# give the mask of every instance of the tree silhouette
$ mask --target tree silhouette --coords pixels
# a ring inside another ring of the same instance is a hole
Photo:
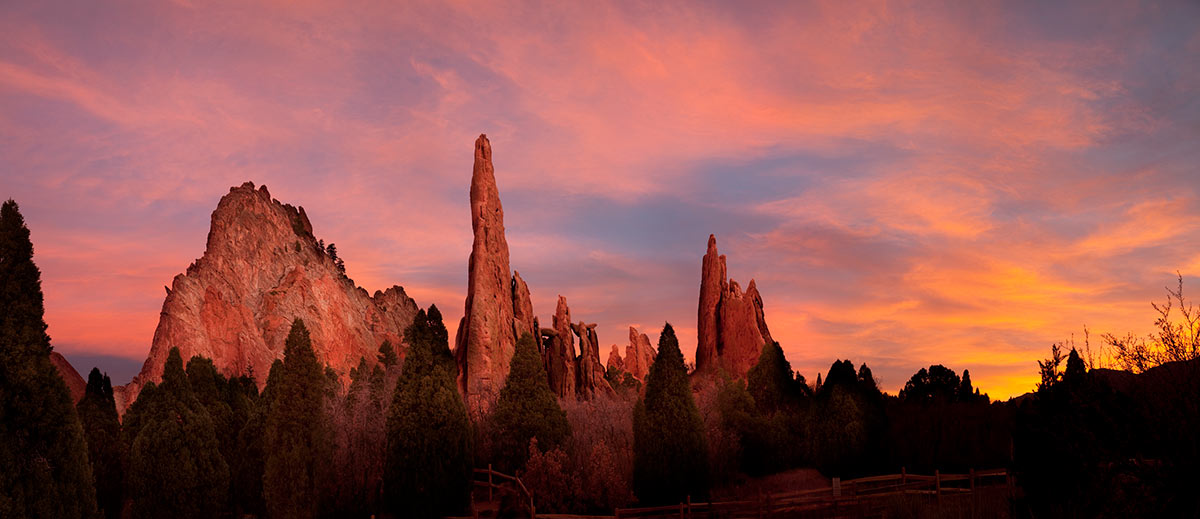
[[[330,438],[323,407],[324,403],[325,374],[315,355],[308,331],[302,320],[295,319],[285,343],[283,362],[266,422],[265,459],[263,481],[263,491],[268,513],[271,517],[313,518],[318,510],[318,490],[328,464],[330,452]]]
[[[144,389],[137,402],[143,404],[130,454],[130,489],[134,516],[140,518],[162,517],[205,518],[216,516],[223,508],[229,487],[228,465],[220,454],[213,424],[206,410],[195,396],[186,377],[178,348],[171,348],[166,361],[161,384],[148,393]]]
[[[61,518],[89,517],[96,513],[96,502],[84,433],[67,388],[49,358],[52,350],[45,321],[39,270],[34,263],[30,233],[16,203],[10,199],[0,207],[0,517]]]
[[[124,498],[124,466],[126,462],[125,444],[121,437],[121,426],[116,409],[114,396],[110,378],[94,367],[89,374],[84,396],[77,405],[79,415],[87,441],[89,458],[91,462],[97,497],[97,502],[106,519],[114,519],[120,517]]]
[[[660,334],[657,354],[647,377],[645,393],[634,408],[634,490],[640,502],[648,505],[678,503],[690,496],[694,499],[707,498],[709,469],[707,446],[702,421],[694,400],[683,359],[674,330],[668,322]]]
[[[527,451],[531,439],[536,438],[540,450],[549,451],[561,446],[572,432],[565,413],[560,407],[556,396],[550,389],[540,355],[532,337],[523,333],[517,344],[505,384],[500,393],[492,419],[495,429],[497,458],[496,463],[501,471],[518,472],[533,453]]]
[[[409,348],[387,418],[387,454],[384,470],[384,494],[389,509],[399,517],[431,518],[461,512],[468,504],[471,485],[472,455],[471,425],[455,382],[457,367],[448,346],[448,337],[440,312],[434,305],[427,312],[420,310],[404,334]]]

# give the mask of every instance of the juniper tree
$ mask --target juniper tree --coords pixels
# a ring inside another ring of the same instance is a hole
[[[121,426],[116,409],[114,395],[109,376],[93,368],[89,374],[84,395],[77,405],[77,409],[87,442],[98,506],[106,518],[113,519],[120,517],[124,496],[124,465],[126,461],[125,444],[121,437]]]
[[[463,511],[469,500],[472,464],[472,432],[466,409],[455,383],[457,368],[449,349],[446,330],[437,307],[432,305],[428,312],[420,311],[404,333],[409,348],[387,417],[387,452],[384,471],[384,490],[387,506],[398,517],[432,518]]]
[[[633,419],[634,439],[634,491],[642,504],[668,504],[681,502],[690,496],[694,499],[702,499],[708,495],[708,456],[703,424],[692,394],[687,372],[674,330],[668,322],[659,337],[658,351],[647,378],[645,394],[635,406]]]
[[[178,348],[171,348],[165,364],[161,383],[148,394],[144,389],[138,400],[142,407],[130,454],[129,475],[129,491],[132,498],[134,516],[140,518],[168,517],[187,518],[208,518],[218,515],[226,502],[229,486],[229,469],[220,452],[215,430],[208,412],[196,397],[186,376]]]
[[[52,349],[46,327],[39,271],[34,262],[30,233],[16,203],[10,199],[0,207],[0,517],[59,518],[89,517],[96,513],[95,493],[83,430],[65,384],[49,359]]]
[[[263,492],[268,515],[272,517],[311,518],[317,513],[318,499],[318,487],[328,463],[330,440],[324,414],[325,372],[316,357],[307,328],[300,319],[295,319],[285,343],[284,358],[267,417],[265,430]]]
[[[266,514],[266,507],[263,496],[263,477],[265,470],[265,439],[267,419],[282,376],[283,360],[276,359],[269,370],[267,381],[261,394],[250,411],[247,420],[238,435],[236,459],[232,466],[233,496],[235,508],[242,512],[261,516]]]
[[[526,460],[535,453],[529,452],[530,439],[537,438],[537,444],[542,451],[549,451],[562,445],[571,433],[570,425],[554,394],[547,383],[547,375],[532,336],[526,333],[518,340],[507,378],[498,398],[492,419],[496,437],[496,462],[500,471],[515,472],[524,467]]]

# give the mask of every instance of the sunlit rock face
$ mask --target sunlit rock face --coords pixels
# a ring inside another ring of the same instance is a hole
[[[552,319],[552,328],[542,329],[543,351],[543,361],[546,368],[549,384],[552,390],[561,398],[574,398],[576,388],[576,357],[570,311],[565,297],[559,295],[555,313]]]
[[[647,335],[639,332],[635,326],[629,326],[629,342],[625,349],[625,354],[623,358],[617,345],[613,344],[605,367],[619,373],[624,373],[640,382],[644,382],[654,361],[656,353]]]
[[[634,326],[629,327],[629,343],[626,347],[624,361],[624,368],[636,379],[644,382],[649,373],[650,367],[653,363],[656,352],[652,346],[647,335],[639,332]]]
[[[698,313],[696,364],[696,375],[702,377],[714,375],[723,371],[733,378],[743,378],[757,361],[763,345],[772,340],[765,319],[762,299],[752,279],[744,293],[737,282],[726,278],[726,257],[718,254],[715,237],[710,235],[707,251],[702,261],[702,267]]]
[[[514,285],[519,279],[512,276],[509,263],[509,251],[505,235],[503,212],[495,177],[491,146],[485,134],[476,139],[470,195],[472,227],[474,238],[468,269],[468,288],[464,314],[456,335],[455,352],[459,369],[458,384],[471,411],[476,414],[486,412],[497,398],[507,376],[517,337],[516,330],[533,329],[531,305],[526,306],[529,291],[522,280],[517,288],[520,293],[514,298]],[[514,302],[520,309],[521,319],[519,323],[515,320]]]
[[[605,369],[600,360],[599,340],[596,331],[597,323],[580,322],[571,326],[572,330],[580,340],[580,354],[577,363],[576,395],[582,399],[590,399],[600,396],[614,396],[615,392],[605,377]]]
[[[266,187],[247,182],[222,197],[212,215],[205,253],[183,273],[176,276],[167,291],[149,354],[140,373],[127,385],[115,391],[119,410],[129,406],[146,383],[160,380],[168,349],[178,346],[185,361],[195,354],[211,358],[218,369],[227,376],[253,374],[260,387],[264,385],[271,363],[282,356],[284,344],[294,318],[303,319],[310,333],[316,356],[346,380],[350,369],[363,358],[374,364],[379,344],[389,339],[402,357],[407,350],[403,334],[419,308],[399,285],[371,295],[347,278],[327,251],[318,244],[305,211],[272,199]]]
[[[540,333],[539,322],[533,310],[530,293],[527,285],[518,272],[513,272],[512,286],[514,321],[514,336],[519,340],[523,334],[529,334],[537,343]]]

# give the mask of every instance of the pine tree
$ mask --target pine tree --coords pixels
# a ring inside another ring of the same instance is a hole
[[[0,517],[57,518],[90,517],[96,513],[95,493],[83,430],[65,384],[48,358],[52,350],[46,328],[39,270],[34,263],[30,233],[16,203],[10,199],[0,207]]]
[[[384,491],[388,506],[397,517],[431,518],[464,511],[468,502],[471,485],[472,455],[472,432],[466,409],[455,383],[457,368],[449,349],[446,330],[436,306],[431,306],[428,312],[420,311],[404,334],[409,348],[387,418],[387,453],[384,476]]]
[[[635,406],[633,419],[634,437],[634,491],[641,503],[650,505],[679,503],[690,496],[694,499],[704,499],[708,492],[708,457],[706,440],[700,415],[694,400],[683,359],[674,330],[668,323],[660,335],[657,355],[648,375],[645,393]]]
[[[120,517],[124,498],[124,467],[126,455],[125,444],[121,437],[121,426],[116,409],[114,395],[110,378],[94,367],[89,374],[84,396],[76,406],[88,445],[88,454],[91,461],[98,505],[106,518],[113,519]]]
[[[229,488],[229,469],[219,450],[215,429],[207,411],[194,394],[186,376],[178,348],[171,348],[165,364],[161,383],[148,394],[144,389],[136,402],[143,404],[130,454],[129,477],[134,516],[140,518],[168,517],[181,518],[208,518],[216,516],[223,509]]]
[[[517,343],[505,384],[500,393],[492,419],[495,428],[496,442],[496,464],[500,471],[515,473],[523,468],[527,459],[535,453],[528,452],[529,441],[535,437],[541,451],[549,451],[561,446],[571,433],[570,425],[554,394],[547,383],[547,375],[532,336],[524,333]]]
[[[330,438],[325,421],[324,406],[325,375],[312,347],[308,330],[300,319],[295,319],[285,344],[283,364],[267,418],[266,427],[263,491],[268,513],[270,517],[311,518],[317,513],[319,484],[324,475],[330,453]]]

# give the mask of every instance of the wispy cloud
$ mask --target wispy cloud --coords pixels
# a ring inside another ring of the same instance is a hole
[[[349,2],[182,2],[117,6],[67,2],[7,3],[0,11],[0,186],[23,205],[43,272],[51,334],[61,351],[142,358],[149,345],[165,285],[202,252],[209,212],[228,187],[253,179],[282,200],[305,206],[320,237],[337,243],[351,276],[371,291],[399,282],[423,305],[435,302],[453,322],[461,313],[471,239],[467,198],[473,137],[485,131],[492,139],[513,260],[533,291],[535,310],[548,320],[558,293],[568,297],[575,317],[599,323],[601,343],[623,343],[630,323],[652,334],[670,320],[691,352],[701,256],[708,233],[715,232],[735,280],[758,279],[772,330],[797,368],[812,378],[836,357],[868,362],[894,391],[920,366],[940,362],[971,371],[976,384],[1000,397],[1027,391],[1045,347],[1088,325],[1098,331],[1146,330],[1149,305],[1177,269],[1197,280],[1200,204],[1196,185],[1200,128],[1199,8],[1190,4],[1112,4],[700,3],[489,4]]]

